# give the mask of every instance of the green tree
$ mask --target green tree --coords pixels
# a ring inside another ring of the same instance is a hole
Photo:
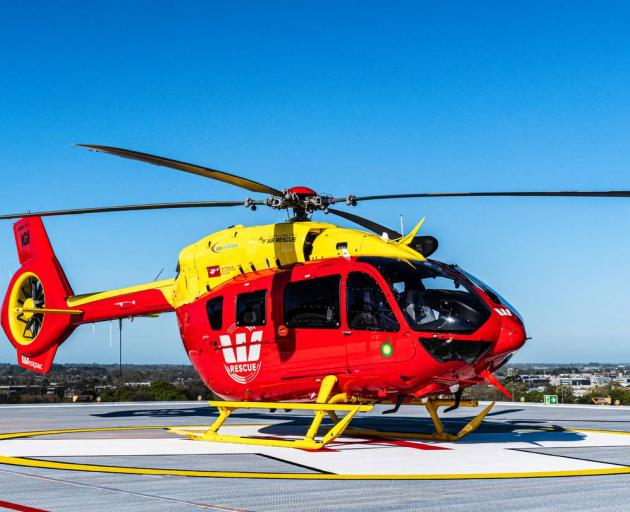
[[[509,383],[505,383],[506,388],[513,396],[513,401],[519,401],[521,397],[525,396],[528,392],[527,385],[522,382],[514,381]]]
[[[533,402],[542,403],[544,399],[544,393],[540,391],[536,390],[529,390],[525,395],[525,401],[529,402]]]
[[[147,394],[152,397],[153,400],[161,401],[180,400],[186,400],[187,398],[185,393],[177,388],[176,386],[170,383],[161,381],[156,381],[151,383],[151,384],[147,390]]]

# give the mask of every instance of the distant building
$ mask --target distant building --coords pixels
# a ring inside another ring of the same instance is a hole
[[[519,377],[521,377],[521,381],[527,385],[531,389],[535,389],[539,390],[539,388],[544,389],[550,382],[550,375],[538,374],[531,375],[527,374],[524,374]]]
[[[630,377],[622,376],[618,376],[615,380],[615,382],[625,387],[630,387]]]

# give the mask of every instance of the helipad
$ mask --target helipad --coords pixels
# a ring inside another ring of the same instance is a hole
[[[498,406],[478,431],[455,443],[343,437],[321,451],[192,441],[171,429],[202,429],[212,422],[213,410],[200,403],[0,407],[0,509],[2,502],[54,510],[81,509],[86,489],[109,496],[90,505],[91,510],[112,510],[121,499],[129,506],[166,510],[204,509],[291,510],[301,509],[326,510],[383,508],[439,510],[444,504],[441,493],[456,494],[466,489],[467,497],[459,505],[483,503],[486,510],[547,510],[567,492],[585,499],[573,501],[573,511],[588,503],[588,510],[597,510],[599,503],[592,504],[593,491],[619,485],[623,499],[618,505],[630,502],[629,480],[630,466],[630,410],[626,408],[568,407],[536,407],[513,404]],[[298,435],[309,417],[292,414],[247,414],[237,415],[226,431],[238,435],[288,437]],[[427,418],[413,418],[417,409],[403,409],[396,418],[371,414],[359,420],[363,425],[381,429],[395,421],[405,429],[428,428]],[[459,411],[450,416],[453,429],[476,411]],[[600,504],[608,510],[615,510],[619,489]],[[357,491],[366,488],[379,490],[357,499]],[[543,484],[547,499],[532,491]],[[309,498],[316,491],[317,501]]]

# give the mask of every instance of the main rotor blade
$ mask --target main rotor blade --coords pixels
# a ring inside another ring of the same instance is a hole
[[[201,202],[157,203],[153,204],[128,205],[105,207],[74,209],[34,212],[27,212],[12,214],[0,215],[0,220],[14,219],[37,216],[51,216],[72,215],[128,211],[166,209],[193,208],[218,207],[222,207],[245,206],[243,201],[236,202],[234,201],[203,201]],[[262,200],[253,204],[266,204]]]
[[[227,183],[240,187],[253,192],[264,193],[275,196],[284,196],[281,191],[255,181],[225,172],[201,166],[136,151],[113,147],[98,145],[76,144],[77,146],[126,158],[131,159],[186,172]]]
[[[359,216],[354,214],[332,208],[328,208],[328,212],[350,221],[380,235],[386,233],[389,239],[395,239],[401,237],[401,234],[397,232],[368,219]]]
[[[421,198],[460,197],[611,197],[626,198],[630,197],[630,191],[548,191],[543,191],[533,192],[467,192],[433,193],[401,194],[394,194],[352,197],[352,201],[360,201],[390,199]],[[346,199],[339,199],[342,201]]]

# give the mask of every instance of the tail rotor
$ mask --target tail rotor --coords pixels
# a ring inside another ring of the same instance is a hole
[[[19,329],[12,329],[13,335],[20,338],[24,341],[29,340],[34,340],[42,329],[44,319],[45,297],[43,286],[40,280],[35,274],[30,273],[23,275],[19,283],[16,283],[16,288],[15,301],[9,307],[13,310],[9,313],[14,317],[12,323]],[[19,330],[22,326],[23,323],[23,328],[21,334]]]

